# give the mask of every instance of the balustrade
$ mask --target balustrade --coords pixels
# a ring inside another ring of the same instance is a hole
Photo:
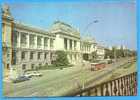
[[[65,96],[133,96],[137,95],[137,73],[135,72],[128,75],[124,76],[123,76],[119,78],[105,82],[104,82],[100,84],[94,85],[96,86],[91,86],[86,88],[73,91],[70,92],[64,95]]]

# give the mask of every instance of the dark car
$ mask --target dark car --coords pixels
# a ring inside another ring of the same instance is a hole
[[[21,82],[29,80],[29,78],[25,76],[21,76],[15,79],[12,79],[12,82],[15,83]]]

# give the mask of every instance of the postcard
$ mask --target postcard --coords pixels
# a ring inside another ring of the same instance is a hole
[[[106,0],[105,2],[97,2],[93,1],[87,2],[59,2],[20,2],[9,3],[3,2],[1,11],[2,21],[2,48],[3,88],[3,96],[8,97],[55,97],[94,96],[137,96],[137,39],[136,0],[130,0],[122,2],[115,0],[111,2]]]

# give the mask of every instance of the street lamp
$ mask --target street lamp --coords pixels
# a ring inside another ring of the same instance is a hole
[[[95,23],[98,23],[100,21],[98,20],[94,20],[89,23],[87,25],[84,30],[85,33],[89,27],[90,26]]]
[[[96,23],[100,22],[98,20],[94,20],[89,23],[87,25],[84,30],[84,34],[86,32],[89,27],[90,26],[95,23]],[[84,89],[85,87],[85,83],[84,85],[85,81],[84,83],[85,80],[83,78],[82,87],[80,88]],[[83,68],[82,71],[85,71],[85,68]]]

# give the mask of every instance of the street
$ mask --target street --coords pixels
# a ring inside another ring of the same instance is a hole
[[[36,77],[32,78],[31,80],[15,84],[14,84],[10,82],[4,82],[3,87],[4,85],[3,93],[4,91],[4,96],[13,97],[21,97],[40,96],[59,96],[67,92],[73,90],[71,89],[77,88],[80,86],[86,86],[91,84],[92,83],[96,84],[107,80],[110,79],[110,78],[113,73],[120,72],[120,76],[122,73],[123,75],[128,73],[136,71],[136,63],[133,64],[133,67],[126,69],[121,68],[124,67],[123,65],[128,62],[129,59],[122,59],[117,62],[112,64],[110,64],[105,68],[101,70],[95,71],[90,71],[89,68],[77,66],[72,67],[68,68],[64,68],[63,70],[58,69],[54,70],[43,70],[39,71],[43,74],[43,76],[38,78]],[[123,73],[121,72],[122,70],[123,72]],[[124,71],[125,69],[125,73]]]

